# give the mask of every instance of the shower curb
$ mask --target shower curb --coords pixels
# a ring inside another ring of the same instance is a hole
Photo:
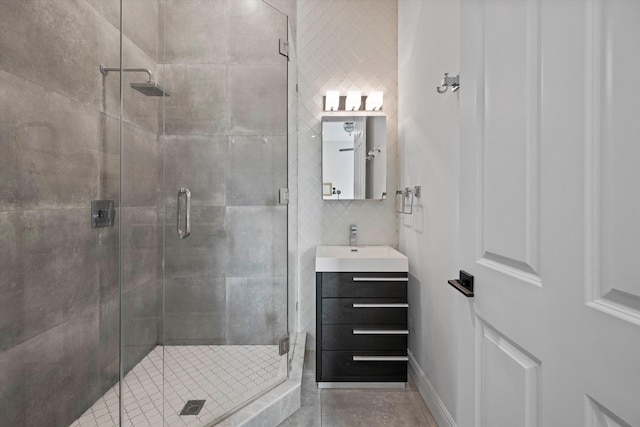
[[[288,379],[251,403],[220,422],[215,426],[228,427],[275,427],[301,407],[301,386],[306,340],[306,331],[295,333],[295,341],[292,346],[292,354],[290,358],[290,374]]]

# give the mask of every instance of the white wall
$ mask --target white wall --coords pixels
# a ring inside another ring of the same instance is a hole
[[[460,358],[468,357],[468,365],[473,364],[473,354],[464,354],[464,349],[472,348],[473,336],[468,323],[469,309],[466,300],[446,283],[448,279],[457,278],[459,267],[457,257],[458,233],[458,202],[459,98],[457,93],[438,94],[434,88],[441,83],[445,71],[455,76],[459,71],[460,45],[460,3],[456,0],[399,0],[399,112],[398,121],[402,187],[421,185],[423,194],[411,215],[404,215],[400,220],[400,250],[409,257],[410,265],[409,300],[409,350],[414,359],[411,365],[415,380],[440,425],[472,425],[472,390],[462,389],[460,381],[465,364]]]
[[[385,93],[383,111],[387,116],[387,137],[388,159],[387,192],[392,195],[397,186],[398,159],[397,154],[397,0],[298,0],[297,5],[297,43],[299,79],[298,118],[298,217],[299,329],[309,332],[308,346],[315,348],[315,248],[319,245],[347,245],[349,238],[349,224],[354,223],[358,226],[358,243],[364,245],[379,244],[397,246],[398,240],[397,224],[392,196],[384,201],[365,200],[351,201],[323,201],[321,173],[321,121],[323,113],[323,96],[327,90],[336,89],[345,95],[348,89],[361,90],[364,95],[373,90],[381,90]]]

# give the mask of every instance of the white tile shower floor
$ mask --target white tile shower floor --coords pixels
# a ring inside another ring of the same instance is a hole
[[[123,425],[128,427],[191,426],[207,426],[232,412],[244,403],[268,390],[286,378],[286,356],[279,356],[277,345],[220,345],[216,346],[157,346],[125,376],[123,383],[124,408]],[[116,384],[69,427],[107,427],[118,426],[119,409],[118,402],[118,385]],[[199,415],[180,416],[179,414],[187,400],[207,400]],[[164,425],[162,421],[163,408],[165,417]]]

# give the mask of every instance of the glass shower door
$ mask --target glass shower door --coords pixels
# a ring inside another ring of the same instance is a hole
[[[287,206],[279,204],[279,189],[287,186],[287,58],[279,54],[279,39],[287,40],[287,17],[260,0],[234,1],[175,2],[161,1],[161,21],[162,81],[172,96],[165,97],[159,141],[163,162],[163,306],[164,392],[165,426],[177,426],[198,419],[203,426],[220,419],[285,379],[287,374],[286,356],[279,355],[278,343],[287,333]]]
[[[204,400],[198,419],[206,426],[286,378],[286,357],[278,354],[278,340],[287,334],[287,206],[278,204],[278,189],[287,186],[287,58],[279,54],[279,40],[287,38],[287,17],[260,0],[88,0],[0,1],[0,184],[0,417],[1,426],[177,426],[193,422],[198,404],[186,404],[190,400]],[[187,197],[182,188],[190,189],[190,236],[185,236]],[[92,201],[105,201],[107,208],[93,211]],[[95,223],[107,217],[105,228]],[[178,194],[181,204],[178,225]]]
[[[160,7],[156,0],[124,1],[118,2],[102,2],[106,14],[116,13],[115,5],[119,3],[121,20],[113,23],[122,33],[113,35],[112,43],[120,48],[120,58],[116,57],[117,49],[109,49],[104,56],[105,65],[112,67],[114,63],[122,68],[104,78],[109,81],[105,98],[108,108],[120,109],[119,135],[120,171],[120,371],[119,393],[120,403],[120,426],[162,426],[164,414],[162,394],[163,381],[162,360],[162,297],[162,205],[161,201],[162,155],[158,142],[161,126],[159,115],[165,94],[158,72],[160,68],[159,41],[159,25]]]

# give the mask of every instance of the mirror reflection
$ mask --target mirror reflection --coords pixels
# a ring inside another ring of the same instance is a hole
[[[385,199],[386,195],[386,116],[324,116],[322,123],[322,170],[323,200]]]

